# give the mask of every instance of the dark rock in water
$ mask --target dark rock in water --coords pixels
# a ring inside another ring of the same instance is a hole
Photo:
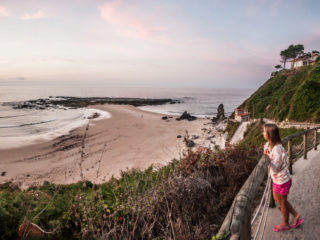
[[[3,171],[1,174],[1,176],[5,176],[6,175],[6,171]]]
[[[177,121],[181,120],[185,120],[192,121],[197,119],[196,117],[191,115],[186,111],[184,111],[182,115],[178,118],[175,120],[179,120]]]
[[[182,138],[182,136],[181,135],[177,135],[177,138]]]
[[[167,116],[163,116],[162,119],[163,120],[167,120],[169,118]]]
[[[212,120],[212,122],[216,123],[220,123],[222,121],[226,118],[225,115],[224,110],[224,106],[225,105],[221,104],[218,106],[217,113],[217,117],[213,117]]]

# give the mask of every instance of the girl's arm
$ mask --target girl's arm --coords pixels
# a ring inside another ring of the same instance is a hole
[[[268,141],[264,146],[264,151],[263,151],[265,155],[269,155],[270,152],[268,148],[269,146]]]
[[[275,148],[272,152],[270,159],[270,166],[273,171],[274,172],[276,173],[282,170],[283,160],[284,162],[283,155],[281,149],[278,144],[278,146],[273,147]]]

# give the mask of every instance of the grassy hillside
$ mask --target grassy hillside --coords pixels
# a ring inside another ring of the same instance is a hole
[[[274,119],[281,121],[287,119],[302,122],[320,122],[320,62],[318,61],[314,66],[306,66],[296,70],[284,70],[279,72],[275,77],[271,78],[244,102],[239,106],[242,108],[248,109],[252,117],[258,118],[262,117]]]

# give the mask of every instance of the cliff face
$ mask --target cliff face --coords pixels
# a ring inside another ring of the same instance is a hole
[[[265,83],[243,103],[239,107],[246,109],[251,113],[251,117],[258,118],[262,117],[274,119],[281,121],[287,119],[302,122],[320,122],[320,63],[318,60],[314,65],[302,67],[296,70],[283,70],[279,72],[272,78],[271,78]]]

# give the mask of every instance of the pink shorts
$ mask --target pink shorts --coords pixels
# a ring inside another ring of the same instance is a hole
[[[290,180],[283,184],[277,184],[273,183],[273,189],[275,193],[283,195],[287,195],[289,194],[289,190],[292,184],[292,179],[290,179]]]

